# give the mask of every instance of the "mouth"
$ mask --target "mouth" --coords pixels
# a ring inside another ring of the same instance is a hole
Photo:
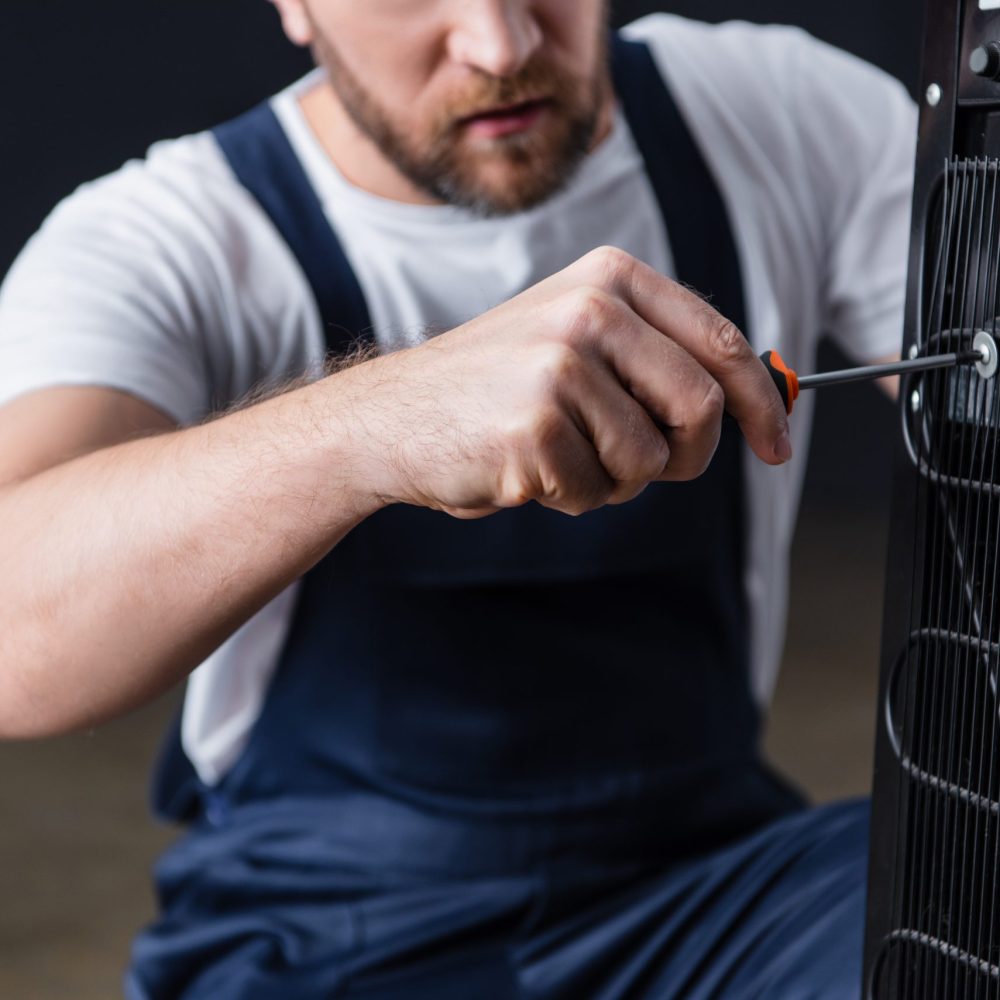
[[[532,127],[551,105],[551,99],[539,98],[491,109],[460,119],[459,124],[469,135],[478,138],[492,139],[526,131]]]

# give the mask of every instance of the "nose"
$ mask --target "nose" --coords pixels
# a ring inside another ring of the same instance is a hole
[[[514,74],[523,67],[538,48],[542,40],[542,31],[526,0],[468,0],[463,4],[448,38],[447,48],[449,57],[454,61],[495,77],[506,77]]]

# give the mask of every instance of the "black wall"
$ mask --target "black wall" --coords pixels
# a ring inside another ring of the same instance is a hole
[[[308,57],[285,42],[275,11],[263,0],[103,0],[98,4],[45,0],[3,0],[0,28],[0,275],[55,202],[81,182],[114,169],[129,157],[141,155],[153,141],[207,127],[251,105],[309,68]],[[923,4],[907,0],[684,0],[658,3],[620,1],[614,6],[618,24],[658,8],[713,21],[734,18],[795,23],[888,69],[914,89],[917,83]],[[818,434],[822,451],[833,448],[831,461],[816,465],[811,476],[813,494],[853,504],[879,496],[891,419],[870,390],[845,388],[822,402]],[[841,439],[854,438],[859,425],[886,426],[862,456],[837,450]],[[860,492],[849,482],[859,478],[877,486]]]

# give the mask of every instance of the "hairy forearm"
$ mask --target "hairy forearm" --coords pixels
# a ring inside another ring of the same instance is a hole
[[[324,556],[348,531],[382,504],[365,490],[366,472],[354,444],[361,431],[351,423],[351,399],[330,378],[193,428],[126,443],[93,453],[0,489],[0,737],[21,738],[46,735],[100,722],[148,700],[184,676],[253,614]]]
[[[600,248],[498,307],[418,347],[381,357],[189,430],[109,448],[24,479],[0,493],[0,735],[39,735],[100,720],[137,704],[184,675],[265,603],[313,565],[357,523],[387,502],[407,503],[470,519],[534,501],[570,515],[629,500],[654,481],[685,481],[701,475],[716,450],[724,409],[734,415],[751,450],[763,461],[776,465],[790,458],[786,410],[770,376],[738,330],[698,297],[615,248]],[[8,412],[8,441],[17,425]]]

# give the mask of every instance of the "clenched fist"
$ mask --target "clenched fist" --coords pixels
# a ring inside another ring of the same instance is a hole
[[[571,515],[633,498],[653,480],[692,480],[706,469],[717,447],[724,411],[732,413],[754,453],[774,465],[791,458],[785,408],[767,372],[738,329],[697,296],[620,250],[602,247],[502,305],[419,347],[371,361],[331,377],[349,395],[361,475],[380,499],[443,510],[457,517],[477,517],[533,500]]]

